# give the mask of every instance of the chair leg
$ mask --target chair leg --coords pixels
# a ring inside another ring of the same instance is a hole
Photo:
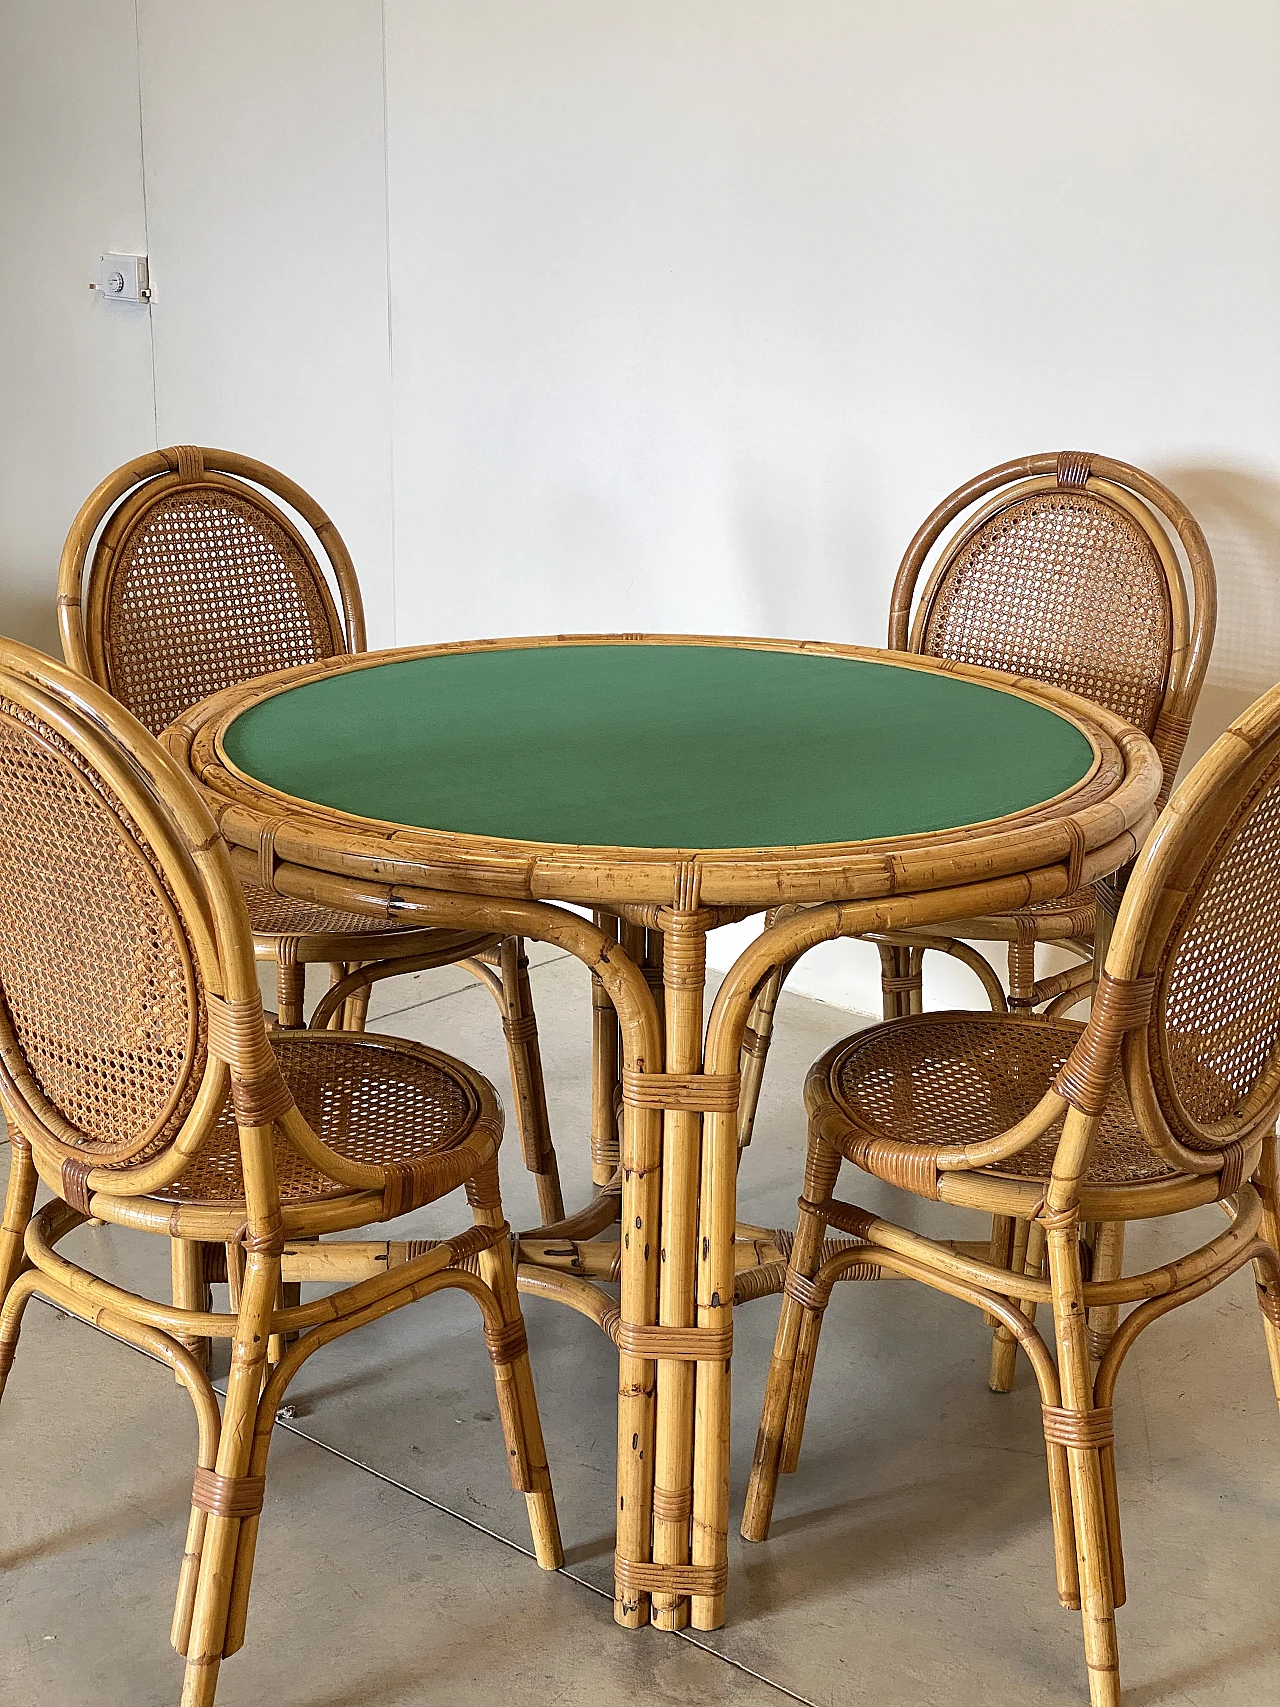
[[[1091,1276],[1093,1282],[1120,1279],[1123,1269],[1126,1226],[1124,1222],[1104,1222],[1099,1224],[1095,1240]],[[1091,1358],[1100,1362],[1110,1345],[1119,1323],[1119,1305],[1106,1305],[1089,1309],[1087,1319],[1087,1343]]]
[[[775,1019],[777,1004],[790,967],[782,966],[772,972],[756,996],[744,1034],[740,1058],[740,1089],[738,1119],[738,1143],[740,1151],[750,1145]]]
[[[240,1529],[249,1509],[260,1507],[260,1490],[247,1478],[265,1369],[267,1346],[280,1277],[280,1259],[255,1253],[247,1256],[214,1475],[206,1478],[203,1503],[193,1502],[193,1531],[198,1528],[194,1513],[205,1512],[189,1637],[181,1707],[212,1707],[221,1660],[229,1650],[227,1636]]]
[[[1048,1234],[1048,1262],[1053,1294],[1059,1372],[1062,1388],[1062,1417],[1070,1426],[1062,1442],[1067,1452],[1079,1571],[1081,1610],[1091,1707],[1121,1707],[1112,1552],[1112,1528],[1109,1522],[1100,1447],[1096,1444],[1074,1444],[1071,1437],[1089,1439],[1093,1412],[1093,1386],[1086,1335],[1077,1220],[1067,1214]]]
[[[175,1307],[208,1312],[211,1306],[210,1289],[205,1277],[204,1247],[196,1241],[175,1238],[170,1241],[172,1296]],[[211,1357],[211,1341],[197,1336],[178,1336],[181,1344],[193,1354],[202,1369],[208,1369]],[[174,1375],[179,1385],[183,1384],[181,1377]]]
[[[24,1243],[26,1230],[32,1216],[38,1180],[29,1144],[16,1136],[10,1139],[11,1166],[0,1233],[0,1305],[14,1281],[26,1266]]]
[[[748,1540],[763,1541],[768,1536],[779,1474],[796,1469],[823,1311],[812,1303],[801,1302],[820,1266],[827,1222],[817,1205],[831,1197],[841,1164],[840,1154],[811,1131],[801,1208],[790,1257],[740,1533]]]
[[[1035,984],[1035,939],[1022,939],[1009,942],[1008,950],[1009,1006],[1013,1010],[1033,1008],[1036,999]]]
[[[33,1212],[38,1180],[29,1144],[16,1136],[11,1139],[11,1166],[0,1233],[0,1381],[1,1396],[16,1354],[22,1314],[29,1295],[14,1296],[12,1308],[4,1308],[16,1282],[28,1266],[24,1247],[25,1233]]]
[[[302,1026],[305,982],[305,966],[297,963],[289,937],[278,940],[276,971],[278,1025],[282,1029],[295,1029]]]
[[[1263,1203],[1262,1234],[1280,1259],[1280,1141],[1273,1135],[1264,1142],[1260,1165],[1255,1175],[1255,1182]],[[1267,1273],[1261,1265],[1255,1264],[1255,1277],[1277,1403],[1280,1403],[1280,1291],[1274,1275]]]
[[[1029,1222],[1018,1219],[1014,1225],[1010,1266],[1013,1272],[1039,1277],[1043,1269],[1045,1245],[1043,1227],[1037,1222]],[[1011,1330],[998,1324],[994,1330],[989,1378],[989,1390],[999,1393],[1011,1392],[1015,1377],[1017,1342]],[[1034,1322],[1036,1310],[1033,1302],[1023,1300],[1017,1306],[1030,1322]]]
[[[601,979],[593,972],[591,980],[592,1022],[592,1115],[590,1144],[593,1185],[598,1188],[607,1186],[619,1170],[620,1156],[615,1099],[619,1089],[619,1029],[616,1011]],[[610,914],[597,910],[594,917],[597,926],[617,938],[618,920]]]
[[[365,1030],[371,991],[371,985],[366,983],[352,993],[342,1004],[340,1026],[344,1031],[360,1033]],[[350,970],[356,972],[363,963],[353,963]]]
[[[564,1206],[550,1126],[533,1001],[523,940],[509,937],[500,944],[500,966],[505,1006],[503,1017],[522,1153],[528,1170],[535,1175],[543,1224],[551,1224],[564,1218]]]
[[[502,1325],[495,1331],[486,1321],[486,1337],[494,1370],[495,1386],[514,1487],[525,1493],[536,1559],[542,1569],[555,1570],[563,1565],[563,1552],[528,1351],[509,1237],[501,1204],[496,1160],[467,1186],[476,1225],[504,1231],[501,1239],[478,1255],[480,1276],[494,1296]]]
[[[921,1012],[923,1007],[922,984],[922,951],[909,946],[880,943],[879,948],[881,964],[882,1008],[885,1021]]]

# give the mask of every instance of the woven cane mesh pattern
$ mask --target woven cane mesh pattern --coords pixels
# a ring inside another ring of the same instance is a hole
[[[263,934],[298,934],[329,935],[355,933],[401,933],[405,928],[392,921],[363,916],[294,899],[251,885],[244,885],[244,894],[253,931]]]
[[[1081,1027],[1072,1023],[981,1015],[950,1014],[889,1023],[858,1035],[837,1059],[832,1071],[832,1089],[839,1104],[859,1127],[882,1137],[929,1145],[970,1143],[997,1137],[1032,1111],[1081,1037]],[[1136,1126],[1118,1077],[1091,1155],[1087,1178],[1093,1184],[1122,1184],[1170,1176],[1175,1172],[1149,1149]],[[1020,1177],[1048,1178],[1062,1128],[1059,1121],[1042,1138],[989,1171]]]
[[[1138,525],[1116,506],[1091,493],[1052,490],[1018,499],[994,514],[967,539],[946,572],[926,618],[921,649],[926,654],[1022,675],[1075,692],[1112,710],[1147,732],[1153,730],[1165,690],[1171,643],[1171,609],[1165,573],[1157,553]]]
[[[470,1133],[478,1106],[468,1082],[443,1062],[411,1048],[385,1046],[348,1037],[338,1040],[272,1037],[277,1059],[301,1112],[325,1143],[355,1162],[378,1165],[403,1162],[452,1149]],[[229,1102],[217,1129],[172,1187],[160,1195],[186,1201],[237,1201],[245,1197],[237,1129]],[[326,1177],[277,1137],[276,1165],[282,1203],[338,1196],[350,1190]]]
[[[172,898],[138,831],[103,781],[61,737],[23,709],[0,697],[0,1020],[42,1093],[99,1163],[141,1159],[161,1150],[181,1125],[195,1099],[204,1062],[203,1000],[196,968]]]
[[[314,563],[262,502],[215,487],[179,487],[147,507],[122,538],[116,551],[106,615],[104,640],[112,692],[155,734],[204,697],[261,674],[333,656],[338,651]]]
[[[1216,1148],[1220,1139],[1229,1138],[1252,1091],[1276,1055],[1280,1031],[1280,765],[1271,765],[1215,846],[1174,927],[1159,982],[1150,1053],[1153,1075],[1166,1117],[1175,1133],[1192,1148]]]

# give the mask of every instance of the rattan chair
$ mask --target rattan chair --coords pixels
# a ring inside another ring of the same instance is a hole
[[[888,644],[894,649],[994,668],[1073,691],[1123,716],[1150,736],[1164,765],[1166,799],[1181,759],[1212,646],[1216,617],[1216,584],[1211,555],[1198,524],[1178,498],[1150,474],[1100,455],[1064,452],[1034,456],[989,469],[947,497],[921,526],[902,561],[892,594]],[[1094,944],[1105,939],[1120,887],[1110,882],[1019,912],[872,938],[880,945],[884,1018],[921,1012],[924,955],[931,949],[956,957],[978,976],[994,1011],[1031,1009],[1047,1002],[1056,1015],[1088,999],[1095,981]],[[747,1030],[742,1059],[741,1143],[749,1143],[783,972],[764,986]],[[1036,943],[1050,941],[1077,960],[1067,971],[1036,980]],[[999,1389],[1013,1379],[1014,1341],[998,1333],[993,1350],[991,1383]],[[1008,942],[1009,997],[989,962],[968,940]],[[1121,1259],[1123,1228],[1117,1226],[1099,1241],[1099,1261],[1114,1265]],[[1024,1255],[1029,1229],[1022,1223],[1013,1232],[1017,1250]],[[1177,552],[1185,553],[1190,589]],[[1098,906],[1106,909],[1099,938]]]
[[[143,456],[110,474],[88,498],[71,526],[60,565],[58,611],[66,663],[113,693],[154,735],[207,695],[266,672],[366,649],[365,621],[359,586],[346,545],[331,520],[309,494],[276,470],[239,453],[181,445]],[[543,1221],[561,1219],[563,1204],[551,1136],[526,957],[521,944],[481,933],[437,928],[408,929],[282,896],[272,889],[273,846],[262,846],[262,882],[245,888],[257,957],[275,963],[279,1023],[283,1029],[302,1025],[305,965],[329,962],[334,989],[324,1011],[353,1031],[363,1028],[370,984],[392,967],[405,973],[460,961],[487,985],[498,1004],[506,1034],[523,1156],[536,1178]]]
[[[1123,1361],[1140,1333],[1165,1312],[1202,1295],[1252,1260],[1277,1398],[1280,1393],[1280,1234],[1275,1126],[1280,1090],[1280,700],[1277,687],[1243,715],[1190,773],[1161,816],[1127,886],[1087,1027],[1045,1016],[948,1013],[902,1016],[839,1043],[812,1068],[805,1087],[810,1139],[803,1190],[743,1523],[743,1536],[760,1541],[768,1532],[779,1472],[796,1468],[821,1324],[833,1284],[843,1276],[906,1275],[984,1310],[1026,1351],[1040,1386],[1062,1604],[1081,1608],[1094,1707],[1116,1707],[1120,1693],[1113,1609],[1125,1600],[1111,1420],[1113,1392]],[[924,1198],[986,1210],[1004,1232],[1003,1248],[936,1242],[833,1197],[845,1161]],[[1098,1263],[1097,1229],[1218,1202],[1231,1224],[1209,1243],[1149,1272],[1125,1276]],[[1091,1368],[1090,1314],[1135,1304]],[[1035,1229],[1032,1257],[1014,1260],[1009,1240],[1015,1219]],[[1037,1306],[1051,1306],[1056,1361],[1033,1320]],[[854,1237],[823,1250],[828,1228]]]
[[[14,1152],[0,1243],[0,1390],[13,1361],[25,1305],[36,1294],[169,1363],[197,1410],[199,1451],[171,1640],[187,1659],[183,1707],[212,1703],[221,1660],[241,1647],[273,1421],[292,1379],[309,1356],[338,1336],[441,1288],[462,1288],[480,1306],[514,1485],[526,1493],[538,1562],[549,1569],[562,1563],[557,1525],[497,1175],[502,1113],[492,1086],[465,1065],[422,1045],[352,1032],[266,1032],[246,907],[224,843],[191,784],[147,732],[103,691],[27,648],[0,641],[0,1095]],[[63,1253],[60,1242],[88,1219],[239,1252],[237,1300],[227,1314],[155,1302],[98,1277]],[[465,1186],[475,1226],[442,1242],[313,1242],[316,1236],[393,1218]],[[185,1340],[213,1336],[232,1342],[224,1409]],[[345,1283],[313,1302],[280,1308],[279,1287],[289,1277]],[[66,1426],[64,1390],[47,1396],[58,1427]],[[267,1348],[293,1339],[273,1371]],[[56,1195],[33,1214],[39,1182]]]
[[[1063,452],[1032,456],[990,468],[948,496],[922,524],[903,557],[891,598],[888,645],[895,650],[989,667],[1070,690],[1125,717],[1152,738],[1166,771],[1166,799],[1180,762],[1213,642],[1216,617],[1216,582],[1208,543],[1185,505],[1156,478],[1127,464],[1089,453]],[[1009,943],[1009,1006],[1026,1009],[1057,999],[1066,1007],[1088,998],[1098,897],[1088,888],[1023,912],[875,939],[882,948],[884,1018],[921,1011],[921,964],[928,948],[955,954],[976,972],[997,1012],[1006,1006],[999,982],[985,960],[957,937]],[[777,993],[777,980],[760,1012],[745,1065],[744,1102],[752,1115]],[[1036,982],[1035,943],[1053,942],[1080,954],[1081,968]],[[1114,885],[1101,898],[1114,916]],[[1191,588],[1178,556],[1178,541],[1185,555]],[[961,520],[939,549],[942,535]]]

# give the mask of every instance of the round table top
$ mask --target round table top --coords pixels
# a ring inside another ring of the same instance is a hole
[[[450,889],[482,879],[486,891],[569,900],[670,900],[677,868],[698,862],[701,899],[736,904],[868,894],[866,862],[896,871],[883,893],[931,883],[917,866],[923,853],[947,867],[932,883],[965,881],[964,872],[1001,874],[1101,846],[1148,815],[1160,772],[1146,741],[1119,719],[1044,685],[901,654],[805,643],[689,637],[587,636],[458,644],[336,659],[230,688],[179,720],[169,737],[214,799],[227,834],[246,847],[269,821],[278,854],[328,871],[369,871],[372,856],[393,880],[440,884],[440,864],[451,867]]]

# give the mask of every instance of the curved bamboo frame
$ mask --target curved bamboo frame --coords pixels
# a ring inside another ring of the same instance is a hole
[[[445,1286],[465,1289],[482,1309],[514,1487],[525,1492],[538,1563],[554,1569],[563,1561],[496,1168],[503,1121],[496,1095],[480,1074],[431,1050],[385,1038],[361,1038],[361,1048],[429,1056],[469,1098],[469,1113],[448,1146],[388,1166],[351,1160],[323,1141],[294,1104],[267,1038],[243,896],[225,845],[193,786],[167,754],[108,693],[28,648],[0,641],[0,684],[6,699],[52,728],[119,801],[118,833],[143,844],[166,880],[200,972],[207,1004],[209,1045],[198,1094],[175,1135],[159,1153],[135,1160],[115,1147],[105,1166],[88,1166],[65,1121],[55,1121],[15,1037],[9,1037],[0,1064],[0,1097],[10,1126],[13,1160],[0,1239],[0,1393],[14,1358],[25,1306],[34,1294],[167,1360],[193,1400],[198,1419],[198,1465],[173,1629],[174,1645],[187,1657],[183,1707],[210,1707],[221,1661],[241,1645],[267,1453],[276,1407],[301,1363],[329,1340]],[[55,1246],[90,1216],[179,1240],[196,1238],[244,1252],[237,1300],[226,1313],[152,1301],[106,1281],[64,1257]],[[438,1244],[402,1250],[393,1264],[387,1243],[368,1251],[311,1243],[321,1232],[392,1217],[465,1185],[475,1227]],[[230,1086],[234,1098],[245,1192],[243,1202],[173,1202],[153,1194],[178,1181],[215,1130]],[[290,1145],[338,1188],[328,1199],[281,1204],[275,1164],[275,1143]],[[314,1303],[281,1307],[290,1239],[298,1242],[293,1272],[313,1275],[329,1251],[334,1279],[356,1279]],[[213,1336],[232,1341],[231,1370],[223,1413],[190,1342]],[[349,1040],[328,1030],[311,1035],[309,1048],[335,1050]],[[302,1334],[268,1375],[268,1348]],[[35,1193],[41,1179],[56,1195],[36,1214]],[[78,1204],[63,1202],[71,1178]]]
[[[833,1283],[851,1270],[872,1278],[882,1270],[903,1273],[979,1307],[1030,1355],[1042,1392],[1060,1598],[1081,1611],[1092,1707],[1120,1707],[1114,1611],[1125,1598],[1111,1415],[1115,1379],[1130,1348],[1147,1325],[1253,1263],[1276,1394],[1280,1401],[1280,1151],[1274,1129],[1280,1106],[1280,1048],[1273,1048],[1236,1118],[1200,1133],[1198,1147],[1180,1141],[1149,1064],[1166,1024],[1161,974],[1175,946],[1180,906],[1204,888],[1258,799],[1273,791],[1280,758],[1280,692],[1277,687],[1251,707],[1201,760],[1167,805],[1130,878],[1108,952],[1099,1000],[1074,1052],[1036,1107],[1015,1128],[982,1143],[924,1146],[884,1137],[874,1153],[861,1146],[865,1134],[834,1093],[833,1068],[848,1043],[837,1045],[813,1067],[806,1086],[811,1142],[742,1530],[747,1540],[767,1537],[779,1474],[796,1468],[821,1324]],[[997,1219],[989,1258],[925,1237],[834,1198],[837,1176],[845,1160],[929,1196],[987,1208]],[[1232,1217],[1226,1232],[1158,1269],[1123,1277],[1119,1249],[1101,1242],[1106,1229],[1143,1214],[1175,1212],[1217,1199]],[[1119,1077],[1150,1150],[1181,1171],[1155,1185],[1089,1185],[1086,1173],[1112,1087]],[[1010,1200],[1009,1180],[983,1171],[1026,1148],[1066,1115],[1049,1178],[1017,1182],[1039,1196],[1035,1205]],[[708,1065],[725,1058],[734,1040],[729,1018],[751,1002],[750,973],[725,981],[709,1031]],[[1047,1345],[1032,1325],[1037,1304],[1052,1308],[1059,1394],[1046,1374]],[[1082,1224],[1096,1223],[1093,1270],[1086,1280],[1081,1261]],[[1017,1215],[1037,1235],[1037,1257],[1010,1241]],[[852,1246],[824,1255],[828,1226],[852,1236]],[[898,1151],[920,1164],[911,1180],[895,1165]],[[885,1021],[886,1029],[929,1023],[927,1016]],[[1109,1311],[1106,1335],[1090,1335],[1092,1320]],[[1138,1305],[1117,1329],[1114,1312],[1125,1302]],[[933,1187],[924,1181],[924,1161],[932,1165]]]

